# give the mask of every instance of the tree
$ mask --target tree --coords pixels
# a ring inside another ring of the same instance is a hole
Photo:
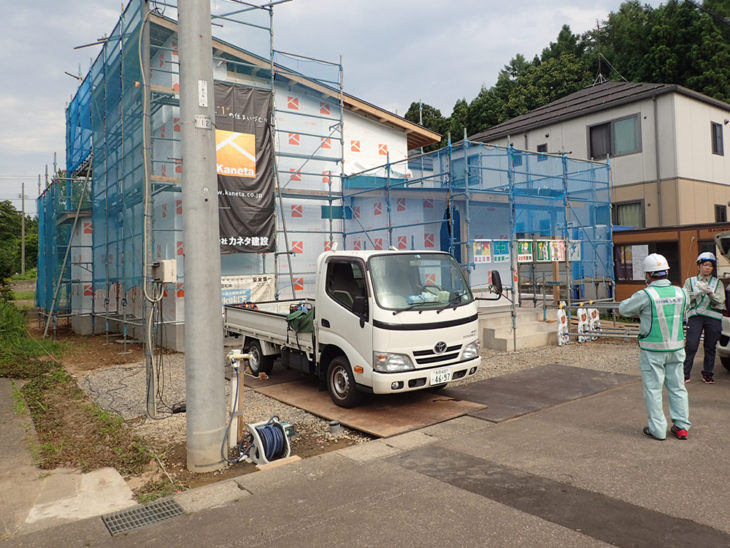
[[[543,49],[539,62],[545,62],[551,59],[556,59],[565,54],[571,54],[578,58],[582,57],[586,49],[587,44],[580,36],[574,35],[568,25],[563,25],[559,34],[556,42],[551,42],[548,48]]]
[[[419,123],[425,127],[442,135],[442,141],[438,144],[430,145],[424,148],[424,151],[434,150],[444,145],[446,141],[445,135],[448,130],[448,120],[442,116],[441,111],[433,106],[420,102],[412,102],[404,117],[408,120],[415,123]]]
[[[607,20],[601,28],[586,33],[586,40],[588,44],[587,52],[591,59],[594,74],[597,75],[600,67],[599,54],[606,58],[619,74],[603,74],[610,79],[620,79],[619,75],[628,80],[635,81],[639,74],[642,61],[648,50],[648,45],[646,40],[651,24],[652,8],[647,5],[642,6],[637,0],[631,0],[621,4],[617,13],[610,13]]]
[[[730,19],[726,22],[723,14],[727,4],[715,1],[706,1],[702,7],[696,2],[671,0],[655,9],[632,0],[622,3],[617,13],[611,13],[602,28],[585,34],[589,45],[587,52],[592,58],[594,69],[600,66],[599,53],[606,58],[622,77],[630,81],[678,84],[724,101],[730,101]],[[619,75],[613,74],[610,78],[617,79]]]
[[[17,210],[10,201],[0,201],[0,283],[4,284],[6,279],[21,270],[20,260],[21,256],[21,231],[22,213]],[[38,246],[37,232],[38,228],[38,221],[26,216],[26,266],[35,266]]]
[[[448,133],[451,135],[452,141],[457,141],[462,139],[466,128],[468,136],[469,130],[468,124],[469,120],[469,106],[465,98],[463,98],[456,101],[449,119],[447,120],[448,124]]]
[[[438,110],[424,105],[424,125],[441,133],[451,132],[452,139],[460,140],[464,127],[472,135],[556,100],[591,84],[600,74],[613,80],[678,84],[730,103],[730,4],[725,0],[671,0],[655,9],[636,0],[622,2],[617,11],[611,13],[603,24],[581,35],[573,34],[569,26],[564,25],[553,42],[529,62],[519,53],[502,68],[493,87],[483,86],[472,100],[461,99],[456,102],[450,118],[443,118]],[[418,103],[413,103],[409,112],[415,109],[410,119],[417,121]]]

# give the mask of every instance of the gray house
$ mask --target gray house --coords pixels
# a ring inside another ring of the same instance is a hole
[[[730,130],[730,105],[678,85],[619,82],[604,82],[584,89],[472,136],[471,140],[538,152],[566,154],[573,157],[609,161],[611,166],[613,193],[613,223],[617,225],[645,228],[720,222],[727,221],[727,208],[730,203],[730,158],[723,145]]]

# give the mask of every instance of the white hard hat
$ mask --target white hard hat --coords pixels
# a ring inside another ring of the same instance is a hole
[[[699,264],[706,261],[713,262],[711,263],[716,264],[716,258],[714,254],[711,252],[707,251],[699,254],[697,258],[697,264]]]
[[[653,273],[665,271],[669,271],[669,266],[667,260],[662,254],[652,253],[645,258],[643,262],[644,271],[648,273]]]

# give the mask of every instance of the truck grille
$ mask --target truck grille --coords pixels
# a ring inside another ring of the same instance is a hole
[[[462,347],[461,343],[453,346],[447,347],[443,353],[438,354],[431,348],[424,350],[416,350],[413,352],[417,365],[430,365],[448,362],[458,359],[461,347]]]

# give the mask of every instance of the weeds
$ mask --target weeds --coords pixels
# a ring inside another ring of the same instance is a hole
[[[146,485],[141,490],[137,492],[137,499],[140,504],[144,504],[165,497],[172,495],[186,488],[178,482],[172,483],[166,480],[160,480],[155,482],[151,482]]]
[[[53,362],[48,360],[60,355],[63,349],[63,345],[59,343],[50,341],[38,341],[28,336],[25,324],[25,316],[11,303],[0,299],[0,377],[5,377],[23,379],[30,379],[49,370],[54,367]]]
[[[11,382],[12,387],[13,409],[17,415],[28,415],[28,409],[22,394],[18,388],[15,382]]]
[[[87,471],[107,466],[116,468],[122,475],[139,473],[152,456],[145,442],[133,434],[120,417],[101,408],[87,397],[73,378],[54,357],[61,354],[63,345],[35,340],[28,336],[23,315],[10,303],[0,300],[0,376],[27,380],[20,390],[14,388],[14,409],[19,413],[24,409],[29,412],[35,426],[38,441],[31,451],[40,467],[48,470],[61,466],[75,467]]]
[[[35,268],[27,269],[26,270],[25,274],[17,273],[10,277],[10,281],[33,280],[37,280],[37,268],[33,267]]]
[[[14,291],[12,294],[12,299],[17,301],[18,300],[30,300],[34,299],[35,295],[35,291]]]

